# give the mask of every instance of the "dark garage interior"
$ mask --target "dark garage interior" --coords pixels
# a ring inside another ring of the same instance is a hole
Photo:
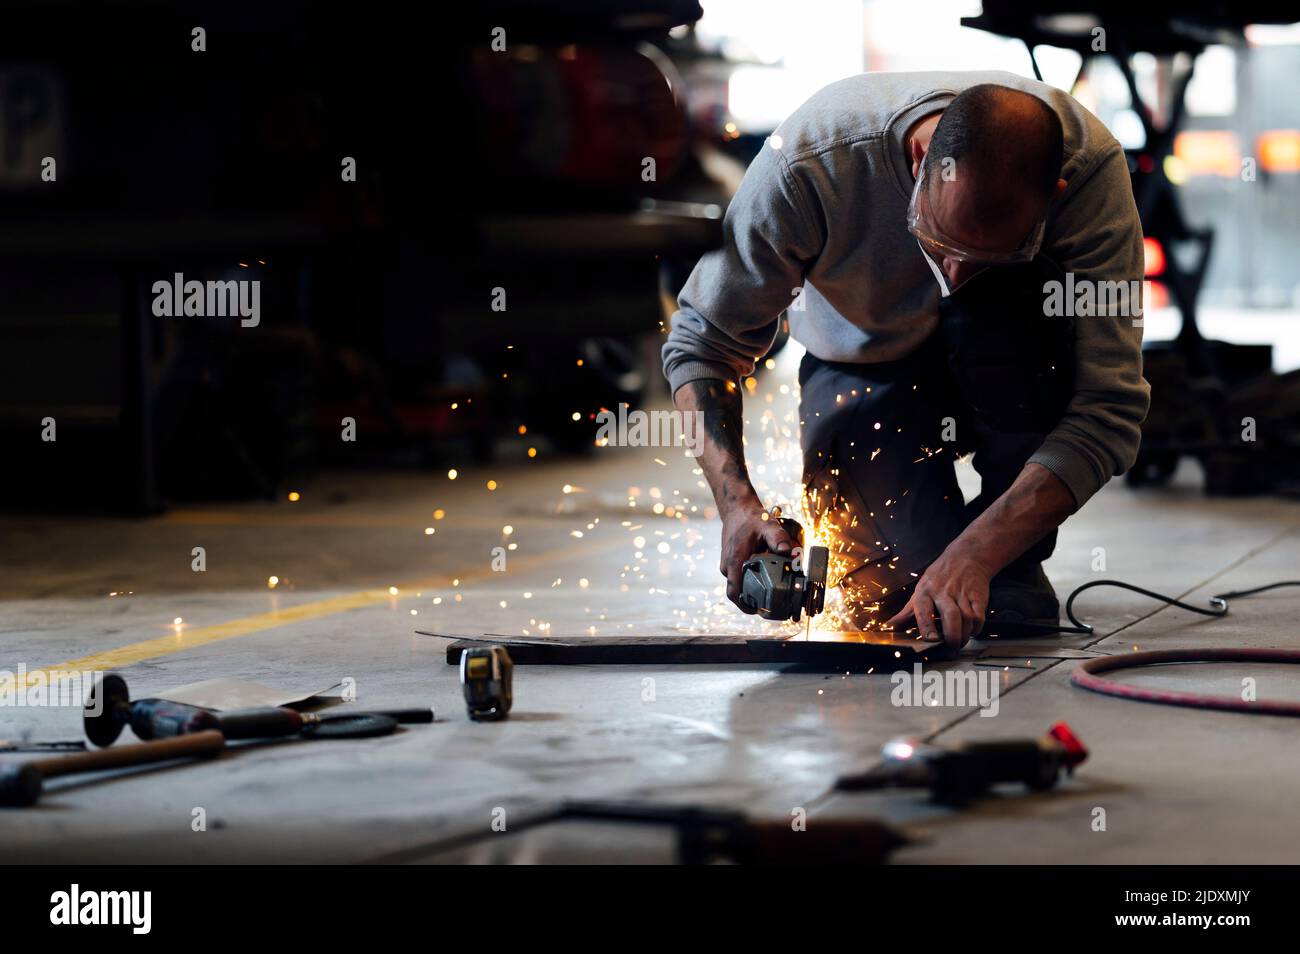
[[[847,0],[491,0],[454,13],[437,5],[54,0],[7,9],[0,42],[0,744],[0,852],[9,867],[61,866],[88,885],[97,865],[868,864],[916,886],[964,866],[1004,865],[1013,886],[1039,866],[1107,866],[1085,901],[1097,926],[1124,914],[1243,916],[1270,896],[1139,907],[1119,889],[1249,888],[1264,867],[1297,863],[1300,573],[1300,13],[1272,4]],[[1061,275],[1068,315],[1045,302]],[[1171,864],[1160,880],[1125,868]]]

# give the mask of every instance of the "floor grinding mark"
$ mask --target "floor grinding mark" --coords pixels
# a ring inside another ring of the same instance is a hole
[[[860,673],[908,668],[918,664],[951,661],[957,658],[957,651],[943,643],[927,641],[905,635],[882,632],[819,634],[824,638],[812,639],[757,639],[748,641],[750,652],[757,660],[791,664],[801,671]]]
[[[214,625],[185,630],[25,671],[25,676],[0,672],[0,693],[27,688],[53,675],[66,672],[106,671],[231,639],[263,632],[292,624],[318,620],[353,610],[384,604],[394,599],[393,589],[415,591],[443,586],[454,577],[465,583],[494,577],[491,567],[485,569],[441,574],[435,577],[403,582],[392,588],[375,588],[312,601]],[[513,571],[518,572],[591,557],[625,545],[625,540],[616,539],[601,543],[590,543],[530,556],[516,557],[512,562]]]

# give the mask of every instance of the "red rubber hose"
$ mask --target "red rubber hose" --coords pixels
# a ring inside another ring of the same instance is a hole
[[[1300,651],[1242,648],[1238,649],[1189,649],[1141,652],[1099,657],[1085,661],[1072,672],[1071,681],[1079,687],[1110,696],[1153,703],[1257,714],[1300,716],[1300,702],[1266,701],[1249,702],[1236,697],[1148,688],[1100,677],[1100,673],[1160,664],[1197,662],[1300,663]]]

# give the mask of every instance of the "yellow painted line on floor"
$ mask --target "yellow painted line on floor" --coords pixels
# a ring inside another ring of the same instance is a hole
[[[394,597],[387,588],[365,590],[309,602],[210,626],[200,627],[146,640],[28,671],[24,680],[27,687],[56,673],[105,671],[230,639],[270,630],[285,625],[319,619],[401,598],[400,591],[418,591],[448,585],[454,574],[445,574],[438,577],[398,584],[399,595]],[[537,555],[511,558],[511,571],[535,569],[570,557],[599,554],[628,544],[625,539],[617,538],[603,543],[574,546]],[[491,569],[467,572],[457,577],[462,583],[497,576]],[[13,674],[0,673],[0,693],[13,691],[16,678]]]
[[[267,527],[310,528],[318,527],[341,528],[409,529],[414,533],[420,533],[424,526],[432,522],[431,518],[427,520],[412,519],[409,514],[379,515],[364,515],[352,513],[235,513],[216,511],[179,511],[158,516],[155,521],[169,525],[247,527],[259,529]]]
[[[304,528],[407,530],[414,536],[424,537],[423,531],[426,526],[434,526],[441,534],[453,534],[460,531],[499,529],[501,525],[501,514],[458,515],[454,525],[439,523],[436,519],[414,520],[408,515],[369,515],[350,513],[308,513],[296,514],[234,513],[218,511],[177,511],[156,517],[156,522],[176,526],[207,526],[263,528]],[[510,517],[516,526],[554,525],[558,518],[584,522],[594,516],[627,519],[671,521],[672,518],[630,508],[612,508],[578,513],[515,513]]]
[[[408,529],[414,534],[420,534],[425,526],[437,524],[433,517],[412,519],[409,514],[370,514],[322,512],[292,513],[236,513],[216,511],[180,511],[156,517],[156,522],[176,526],[200,526],[245,527],[260,529],[268,527],[285,528],[378,529]],[[486,514],[477,524],[457,520],[454,530],[477,529],[486,522],[491,525],[497,518]]]

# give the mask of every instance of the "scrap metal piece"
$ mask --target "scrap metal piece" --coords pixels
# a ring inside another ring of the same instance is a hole
[[[499,646],[508,649],[513,665],[598,665],[731,664],[756,662],[747,647],[745,637],[713,635],[690,636],[680,635],[633,637],[581,636],[517,637],[488,633],[481,637],[462,637],[421,631],[425,635],[454,640],[446,648],[446,663],[459,666],[464,651],[471,648]]]
[[[954,658],[955,652],[944,643],[931,642],[888,631],[816,632],[812,641],[800,636],[773,638],[715,635],[620,637],[513,637],[493,634],[472,638],[439,636],[452,641],[445,650],[448,665],[460,665],[466,650],[499,647],[508,650],[513,665],[678,665],[793,664],[826,672],[864,672],[874,669],[888,669]]]
[[[786,639],[750,639],[747,644],[754,661],[791,663],[810,670],[824,672],[866,672],[876,669],[888,670],[909,667],[915,663],[925,663],[953,659],[958,653],[945,643],[926,641],[886,631],[867,631],[838,633],[818,633],[815,639],[792,638]]]
[[[156,698],[215,711],[292,706],[325,694],[342,686],[341,681],[320,689],[309,690],[293,689],[288,690],[269,686],[250,681],[222,678],[193,683],[156,693]]]

